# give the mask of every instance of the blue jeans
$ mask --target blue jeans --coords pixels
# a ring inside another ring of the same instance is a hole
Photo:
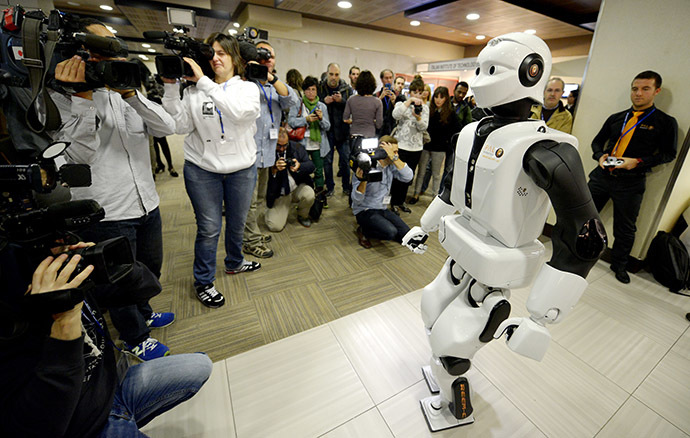
[[[98,437],[102,438],[141,437],[146,436],[138,430],[156,417],[194,396],[208,379],[213,368],[211,360],[203,353],[196,353],[169,356],[152,360],[131,367],[116,391],[108,421]]]
[[[215,281],[216,263],[216,251],[221,230],[224,204],[226,224],[225,235],[225,269],[238,269],[244,262],[242,246],[245,223],[257,178],[256,165],[225,175],[204,170],[189,161],[185,161],[184,168],[185,187],[192,204],[196,218],[197,232],[195,241],[193,270],[196,286],[210,284]]]
[[[159,207],[148,214],[136,219],[100,222],[79,233],[80,237],[85,241],[99,242],[122,235],[128,239],[133,252],[134,258],[142,263],[158,278],[160,277],[163,257],[162,228]],[[151,305],[145,304],[109,308],[113,325],[120,334],[120,338],[130,345],[139,344],[148,338],[150,331],[146,323],[152,313]]]
[[[341,174],[342,182],[342,189],[345,191],[351,191],[352,187],[350,174],[349,159],[351,151],[350,140],[344,140],[341,145],[337,145],[337,149],[339,154],[339,170]]]
[[[400,217],[388,209],[370,209],[361,212],[356,215],[357,223],[362,227],[362,232],[366,237],[384,240],[389,240],[401,243],[403,238],[410,228]]]

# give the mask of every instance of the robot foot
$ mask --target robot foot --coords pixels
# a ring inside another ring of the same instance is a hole
[[[432,368],[428,365],[422,367],[422,372],[425,380],[429,389],[432,394],[437,394],[441,391],[432,373],[431,369]]]
[[[439,396],[433,396],[420,400],[421,408],[430,431],[434,432],[473,423],[474,419],[471,413],[466,417],[462,419],[457,419],[451,412],[449,408],[449,403],[445,401]]]

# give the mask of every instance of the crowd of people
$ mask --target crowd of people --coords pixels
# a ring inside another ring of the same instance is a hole
[[[339,177],[342,193],[348,195],[360,246],[370,249],[373,239],[400,242],[409,229],[403,218],[431,183],[431,194],[438,193],[454,162],[454,136],[467,125],[490,114],[467,96],[469,85],[461,80],[452,91],[442,85],[433,89],[418,75],[409,83],[389,69],[379,72],[380,88],[373,73],[353,65],[344,80],[339,63],[329,63],[321,79],[291,69],[282,80],[276,69],[276,52],[267,40],[256,44],[269,52],[266,80],[248,80],[236,38],[215,32],[205,40],[216,51],[209,63],[214,75],[210,78],[194,59],[184,58],[193,73],[181,79],[164,78],[158,104],[138,90],[103,88],[66,94],[54,93],[64,122],[55,138],[71,142],[67,161],[90,164],[94,181],[89,188],[71,188],[72,199],[94,199],[106,209],[105,219],[81,232],[85,241],[95,242],[122,235],[128,239],[138,271],[148,287],[137,299],[124,299],[106,306],[127,352],[144,362],[129,369],[118,384],[110,340],[97,300],[87,300],[68,311],[55,316],[48,335],[32,333],[31,343],[20,346],[31,353],[6,362],[15,368],[2,375],[14,381],[12,388],[31,387],[32,393],[11,409],[14,420],[7,428],[17,435],[30,436],[27,423],[34,410],[54,412],[38,436],[115,436],[138,429],[156,415],[191,397],[210,376],[210,362],[204,354],[169,356],[169,348],[150,336],[151,330],[173,324],[175,314],[154,312],[147,300],[159,292],[163,253],[162,226],[154,175],[165,170],[160,158],[153,168],[149,152],[151,137],[163,150],[171,176],[177,176],[164,137],[174,134],[184,135],[183,181],[196,217],[196,233],[192,271],[196,296],[203,305],[213,309],[225,305],[224,293],[216,288],[216,253],[224,217],[224,273],[234,275],[259,270],[261,263],[244,259],[244,253],[259,258],[272,258],[271,235],[263,233],[259,222],[262,215],[269,232],[281,232],[296,210],[295,221],[306,228],[312,226],[316,202],[326,206]],[[594,157],[601,164],[590,176],[590,187],[600,210],[609,198],[627,206],[615,215],[614,235],[621,245],[614,245],[616,278],[625,281],[625,265],[647,170],[675,157],[674,119],[654,109],[653,100],[662,83],[658,75],[643,74],[633,81],[633,106],[638,130],[627,148],[619,146],[629,123],[627,111],[613,115],[593,142]],[[31,293],[78,287],[90,273],[89,268],[70,278],[80,256],[73,256],[66,269],[67,255],[45,259],[34,275]],[[544,92],[544,103],[533,107],[532,117],[569,134],[575,103],[562,104],[563,80],[552,77]],[[351,172],[350,157],[362,139],[376,139],[379,179],[369,178],[363,167]],[[85,61],[76,56],[57,65],[55,76],[61,82],[84,83]],[[83,20],[82,30],[100,36],[114,36],[101,22]],[[602,164],[611,154],[625,162],[612,171]],[[25,376],[20,368],[48,370],[37,376]],[[657,140],[664,141],[662,152],[650,150]],[[142,382],[142,373],[162,377]],[[74,367],[83,353],[87,366]],[[90,60],[109,59],[93,52]],[[49,360],[55,360],[62,368],[50,368]],[[152,404],[161,394],[175,394]],[[71,381],[59,381],[64,371]],[[339,157],[334,178],[335,154]]]

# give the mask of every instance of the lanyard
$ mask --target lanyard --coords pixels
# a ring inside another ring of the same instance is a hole
[[[634,129],[653,113],[657,109],[655,108],[642,118],[634,125],[627,130],[628,131],[623,132],[627,123],[628,118],[631,113],[627,112],[621,130],[621,134],[618,139],[615,146],[612,151],[613,155],[614,154],[622,138]]]
[[[272,123],[272,126],[275,126],[274,119],[272,112],[272,86],[269,90],[271,99],[269,99],[269,97],[266,93],[264,86],[260,86],[261,89],[266,99]]]
[[[216,107],[216,110],[219,116],[221,131],[221,140],[224,140],[224,126],[223,124],[221,111]],[[224,92],[225,92],[227,84],[228,81],[226,81],[223,86],[223,88]]]
[[[103,338],[109,341],[109,344],[119,351],[123,351],[118,347],[114,343],[105,333],[104,329],[94,314],[91,308],[88,304],[86,300],[82,301],[88,311],[88,315],[82,307],[82,313],[85,318],[95,325],[96,330],[100,333]]]

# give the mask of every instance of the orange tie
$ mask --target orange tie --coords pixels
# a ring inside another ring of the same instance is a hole
[[[615,147],[613,149],[611,155],[618,157],[622,157],[634,133],[635,129],[633,128],[638,121],[639,116],[645,112],[643,111],[633,111],[633,117],[630,118],[623,129],[621,137],[620,136],[618,140]]]

